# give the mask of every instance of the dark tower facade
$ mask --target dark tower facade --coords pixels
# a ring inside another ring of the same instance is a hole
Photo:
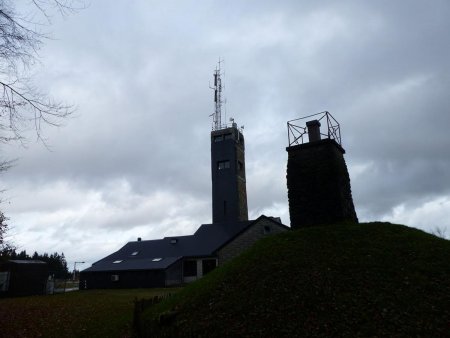
[[[213,223],[244,221],[248,220],[245,168],[245,149],[244,136],[235,123],[233,122],[231,127],[211,131],[211,161],[212,183],[212,215]]]
[[[326,121],[328,129],[324,134],[321,133],[319,120],[313,120],[306,122],[306,128],[288,122],[288,130],[290,138],[289,145],[286,149],[288,153],[287,178],[289,209],[292,229],[308,226],[336,223],[347,221],[358,222],[351,193],[350,179],[344,157],[345,152],[340,143],[340,132],[339,125],[328,112],[323,112],[322,122]],[[303,143],[303,138],[308,134],[309,142]],[[298,120],[294,120],[296,124]]]
[[[221,61],[220,59],[214,73],[214,86],[210,88],[214,90],[215,112],[211,115],[213,118],[213,123],[211,135],[211,157],[212,191],[212,223],[235,222],[244,221],[248,220],[245,167],[245,146],[242,128],[238,128],[233,119],[230,119],[231,124],[222,124],[222,104]]]

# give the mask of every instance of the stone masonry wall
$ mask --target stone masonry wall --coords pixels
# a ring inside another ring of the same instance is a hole
[[[325,139],[319,141],[288,147],[287,181],[290,217],[292,228],[341,222],[345,221],[358,222],[354,206],[351,192],[350,179],[343,155],[345,151],[333,140]]]
[[[238,198],[239,213],[238,218],[239,221],[248,221],[248,210],[247,201],[245,169],[245,154],[243,144],[241,145],[236,145],[237,149],[236,150],[236,173],[237,171],[236,179]],[[243,167],[240,170],[239,166],[239,161]]]
[[[263,218],[254,224],[239,235],[232,241],[219,250],[217,254],[218,260],[218,264],[220,265],[239,255],[245,250],[251,246],[258,240],[269,235],[271,235],[289,230],[285,226],[276,223],[268,219]],[[267,227],[271,230],[267,233]]]

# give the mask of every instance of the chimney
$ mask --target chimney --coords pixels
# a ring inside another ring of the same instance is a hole
[[[320,129],[321,124],[320,123],[318,120],[314,120],[306,122],[306,125],[308,129],[309,142],[312,142],[321,140]]]

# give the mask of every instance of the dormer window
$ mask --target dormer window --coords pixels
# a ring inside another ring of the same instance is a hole
[[[122,262],[124,260],[117,260],[113,261],[113,264],[118,264]]]

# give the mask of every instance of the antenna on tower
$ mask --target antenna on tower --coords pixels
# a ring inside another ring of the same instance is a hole
[[[209,88],[214,89],[214,95],[215,109],[214,113],[209,116],[213,116],[213,130],[217,130],[221,129],[222,125],[222,107],[223,101],[222,96],[222,92],[223,86],[222,88],[221,74],[222,76],[221,69],[221,64],[225,61],[219,58],[218,65],[217,65],[213,75],[214,77],[214,86]]]

